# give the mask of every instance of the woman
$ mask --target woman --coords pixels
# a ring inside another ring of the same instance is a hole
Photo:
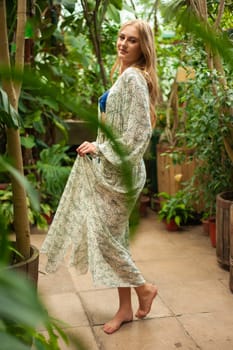
[[[48,253],[47,271],[55,271],[59,263],[63,258],[69,245],[72,244],[71,265],[75,266],[80,273],[86,273],[89,267],[92,273],[94,284],[118,288],[119,302],[119,309],[113,319],[106,323],[103,328],[106,333],[111,334],[120,328],[122,324],[133,320],[133,313],[131,301],[131,288],[134,287],[139,301],[139,306],[135,316],[140,319],[145,317],[150,311],[153,300],[158,292],[156,286],[146,282],[130,256],[128,245],[128,222],[131,211],[145,183],[146,175],[143,156],[150,140],[155,116],[154,110],[158,94],[155,67],[155,51],[153,34],[149,25],[141,20],[134,20],[124,24],[120,30],[117,42],[117,59],[112,71],[112,76],[118,67],[119,77],[109,91],[100,98],[100,118],[105,125],[110,127],[114,134],[117,146],[123,151],[127,167],[131,171],[132,177],[130,192],[125,182],[122,159],[116,151],[114,143],[99,129],[96,142],[83,142],[77,149],[78,156],[75,162],[61,199],[54,219],[42,248],[42,252]]]

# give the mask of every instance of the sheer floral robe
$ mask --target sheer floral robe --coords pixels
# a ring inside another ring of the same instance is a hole
[[[128,191],[122,171],[122,160],[116,152],[111,141],[99,130],[95,144],[97,148],[97,154],[92,160],[89,156],[77,157],[72,169],[53,221],[41,250],[49,256],[46,268],[49,273],[56,270],[59,264],[63,259],[70,245],[72,249],[70,260],[71,265],[76,267],[79,273],[86,273],[89,267],[93,277],[94,284],[99,286],[104,285],[111,287],[122,287],[137,286],[145,283],[144,279],[132,259],[129,251],[128,240],[128,221],[130,212],[138,197],[144,185],[146,178],[143,156],[148,145],[151,135],[151,127],[149,111],[149,97],[147,84],[143,75],[138,69],[130,67],[121,74],[109,91],[106,103],[106,109],[104,117],[104,123],[112,128],[118,144],[126,151],[126,161],[132,172],[132,181],[133,195],[128,196]]]

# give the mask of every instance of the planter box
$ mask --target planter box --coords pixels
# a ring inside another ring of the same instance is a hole
[[[91,141],[89,142],[95,141],[96,137],[96,131],[94,131],[90,123],[86,121],[69,119],[65,121],[68,127],[68,139],[67,144],[71,146],[74,145],[80,145],[82,142],[87,141]],[[56,143],[57,143],[64,139],[64,137],[59,129],[57,127],[56,131],[56,135],[55,139]]]
[[[185,67],[179,66],[177,70],[176,78],[176,82],[179,83],[184,83],[190,80],[195,79],[195,71],[193,67],[187,66]]]
[[[172,147],[165,145],[161,144],[157,144],[156,156],[157,160],[157,170],[158,188],[158,192],[166,192],[171,195],[175,194],[177,192],[182,189],[183,185],[186,181],[190,180],[194,174],[195,170],[199,164],[197,160],[193,156],[193,150],[189,149]],[[180,164],[174,164],[170,154],[175,151],[179,152],[184,155],[184,161]],[[194,209],[198,212],[203,212],[203,204],[201,199]]]
[[[172,159],[170,155],[171,152],[176,151],[176,149],[165,145],[157,144],[157,164],[158,186],[158,192],[166,192],[171,195],[175,194],[176,192],[182,188],[182,184],[193,176],[195,169],[197,165],[197,161],[194,159],[192,159],[192,150],[182,149],[177,148],[177,151],[184,153],[184,161],[180,164],[174,164]],[[181,180],[177,182],[176,177],[178,175],[182,175]]]
[[[171,147],[167,145],[159,144],[157,146],[157,161],[158,183],[158,192],[166,192],[171,195],[175,193],[182,188],[182,184],[193,176],[195,170],[198,165],[198,163],[196,159],[192,157],[193,151],[190,149]],[[184,155],[184,161],[180,164],[174,164],[172,159],[170,155],[173,152],[178,152]],[[180,181],[177,181],[176,178],[177,175],[182,175]]]

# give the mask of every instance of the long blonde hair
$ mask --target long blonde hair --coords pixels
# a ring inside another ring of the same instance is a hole
[[[133,66],[141,70],[147,82],[148,87],[149,91],[150,101],[150,110],[151,122],[152,126],[156,126],[155,125],[156,118],[155,107],[158,101],[159,94],[158,87],[158,82],[156,64],[156,53],[155,48],[153,31],[148,23],[142,20],[138,19],[134,19],[123,24],[119,32],[120,33],[126,26],[131,25],[135,26],[138,30],[139,36],[139,42],[142,53],[142,55],[138,61],[133,64]],[[120,66],[120,60],[118,56],[111,70],[111,78],[114,73]]]

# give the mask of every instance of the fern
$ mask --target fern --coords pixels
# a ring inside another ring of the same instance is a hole
[[[42,183],[46,184],[45,185],[46,192],[50,194],[51,195],[59,195],[63,190],[68,177],[70,172],[70,167],[68,166],[56,165],[43,163],[40,161],[37,162],[38,169],[41,175]]]
[[[40,160],[38,160],[37,165],[38,171],[41,178],[41,189],[42,195],[47,197],[54,210],[55,210],[61,195],[63,191],[71,169],[72,161],[70,157],[66,153],[68,147],[56,144],[48,148],[43,150],[40,154]]]

